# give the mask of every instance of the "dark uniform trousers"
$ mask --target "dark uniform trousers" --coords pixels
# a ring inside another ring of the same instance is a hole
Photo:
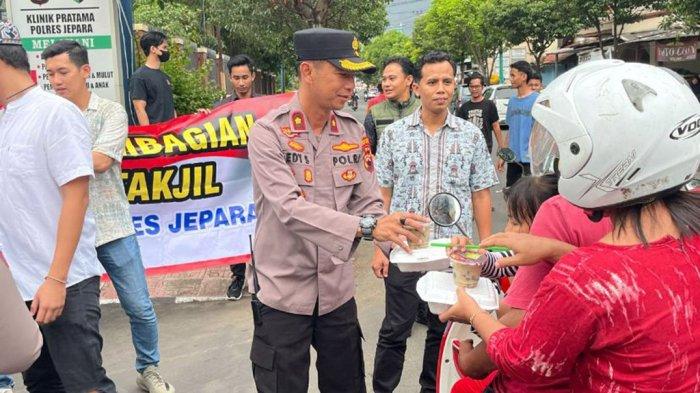
[[[318,316],[318,305],[312,316],[288,313],[260,304],[260,311],[255,324],[251,355],[254,379],[259,393],[307,393],[309,383],[310,348],[311,344],[317,352],[318,387],[321,393],[366,393],[362,344],[362,335],[357,315],[356,302],[353,298],[335,310],[322,316]]]
[[[386,294],[386,314],[381,326],[375,356],[373,380],[373,388],[375,393],[393,392],[400,382],[406,350],[406,341],[410,334],[421,300],[416,291],[416,284],[422,273],[405,273],[400,271],[395,264],[389,264],[389,275],[384,279]],[[446,324],[441,323],[436,315],[428,312],[428,330],[426,335],[422,370],[419,381],[421,386],[421,393],[435,392],[437,367],[440,345]]]

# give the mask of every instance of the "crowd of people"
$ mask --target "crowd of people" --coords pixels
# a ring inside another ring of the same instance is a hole
[[[441,340],[448,321],[468,322],[484,341],[475,347],[468,340],[460,343],[458,367],[466,377],[451,389],[457,393],[469,378],[495,377],[486,391],[505,392],[692,391],[700,385],[700,292],[694,290],[700,280],[700,194],[683,188],[700,167],[700,106],[690,87],[672,70],[614,60],[593,62],[574,68],[542,88],[542,78],[523,60],[510,65],[510,82],[518,93],[509,100],[504,133],[495,105],[483,96],[486,77],[474,72],[466,80],[471,97],[451,114],[458,67],[447,53],[432,50],[416,62],[393,56],[380,68],[383,99],[369,107],[363,123],[341,110],[355,95],[355,74],[376,72],[378,67],[360,57],[354,33],[317,27],[295,32],[293,42],[298,62],[299,89],[288,102],[254,122],[248,145],[257,218],[252,263],[232,265],[228,299],[239,300],[248,285],[254,322],[250,359],[257,392],[308,392],[311,346],[316,350],[319,390],[332,393],[366,392],[362,331],[358,318],[352,257],[361,239],[374,243],[371,271],[384,282],[386,307],[373,359],[372,392],[394,392],[401,381],[408,337],[416,319],[427,324],[419,391],[435,393]],[[85,86],[91,72],[87,50],[75,41],[58,41],[41,53],[54,94],[37,87],[28,74],[29,63],[16,29],[7,23],[0,40],[0,185],[0,311],[5,317],[0,325],[0,373],[21,372],[28,392],[117,392],[102,365],[99,296],[101,267],[109,274],[131,326],[137,386],[150,393],[170,393],[176,390],[159,372],[158,322],[151,299],[119,169],[128,131],[127,109],[92,92]],[[388,260],[392,247],[409,248],[427,228],[429,239],[451,237],[455,251],[481,238],[481,246],[508,246],[514,254],[489,255],[481,274],[489,278],[514,277],[495,319],[459,287],[457,303],[439,316],[429,313],[415,290],[420,273],[404,273]],[[147,60],[130,81],[131,108],[137,125],[159,123],[176,117],[171,81],[160,68],[169,58],[167,36],[149,31],[139,41]],[[227,66],[234,92],[211,106],[254,97],[253,60],[244,54],[232,57]],[[459,223],[464,232],[430,223],[426,210],[430,197],[442,191],[456,196],[464,207]],[[494,234],[492,192],[504,170],[507,223],[502,233]],[[303,160],[287,161],[290,141]],[[0,391],[13,380],[0,375]]]
[[[59,41],[46,48],[41,54],[49,81],[56,94],[46,92],[31,79],[29,62],[16,28],[6,22],[0,42],[0,102],[5,108],[0,117],[0,177],[2,205],[0,212],[0,242],[3,268],[7,262],[20,295],[15,299],[10,286],[3,285],[3,301],[22,299],[30,313],[4,313],[3,321],[12,320],[8,328],[13,331],[23,326],[23,335],[16,339],[2,331],[2,337],[40,349],[35,355],[35,361],[23,369],[23,382],[29,392],[117,392],[116,387],[102,366],[102,338],[99,330],[100,314],[100,278],[103,268],[114,284],[120,303],[130,322],[132,340],[135,352],[136,383],[142,390],[153,393],[171,393],[175,390],[159,373],[158,321],[149,294],[143,265],[122,180],[120,166],[128,130],[127,112],[122,105],[100,97],[88,89],[86,83],[91,74],[87,49],[74,41]],[[159,98],[159,109],[144,108],[155,122],[166,112],[174,112],[172,102]],[[21,349],[3,345],[2,359],[23,359]],[[7,374],[0,377],[0,388],[10,390],[14,382]],[[163,60],[167,57],[160,46],[145,49]],[[22,319],[32,315],[35,323],[31,330]],[[1,367],[0,374],[21,371],[13,367]],[[6,270],[2,270],[3,280],[9,281]]]

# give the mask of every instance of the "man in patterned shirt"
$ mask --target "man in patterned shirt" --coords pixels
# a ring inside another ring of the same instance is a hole
[[[117,103],[104,99],[89,91],[86,84],[91,74],[87,50],[75,41],[60,41],[43,50],[42,57],[45,61],[50,82],[56,93],[74,103],[84,113],[92,135],[93,147],[92,155],[95,177],[89,184],[90,208],[94,214],[97,225],[96,245],[98,258],[113,282],[122,306],[130,320],[133,344],[136,352],[137,385],[149,393],[172,393],[175,389],[162,379],[157,369],[160,359],[158,344],[158,321],[149,294],[143,265],[122,181],[120,164],[128,131],[128,120],[124,108]]]
[[[447,53],[431,52],[421,58],[416,68],[416,92],[421,101],[421,107],[411,115],[391,124],[384,130],[379,143],[376,160],[377,177],[385,205],[390,207],[390,212],[401,211],[425,214],[428,201],[436,193],[449,192],[458,197],[464,208],[460,222],[470,235],[472,231],[472,217],[476,223],[480,239],[491,234],[491,197],[489,188],[498,183],[496,172],[490,158],[482,132],[471,123],[453,115],[448,110],[455,88],[455,65]],[[419,299],[415,288],[420,273],[402,273],[393,264],[376,266],[373,262],[374,273],[385,278],[386,298],[386,314],[380,330],[375,359],[373,386],[376,393],[392,392],[399,383],[402,370],[407,338],[414,320]],[[423,361],[423,370],[420,377],[421,392],[435,392],[435,377],[440,342],[445,325],[440,323],[436,315],[430,314]],[[431,238],[449,237],[459,233],[455,228],[433,227]]]

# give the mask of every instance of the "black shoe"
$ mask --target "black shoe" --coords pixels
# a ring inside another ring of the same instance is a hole
[[[415,322],[426,326],[428,325],[428,310],[427,303],[423,302],[421,302],[418,307],[418,311],[416,317]]]
[[[234,276],[228,288],[227,293],[227,299],[235,301],[242,299],[243,290],[245,285],[245,281],[242,277]]]

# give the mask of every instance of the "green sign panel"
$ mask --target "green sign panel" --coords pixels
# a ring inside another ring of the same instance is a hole
[[[112,49],[112,38],[108,35],[98,35],[100,36],[60,37],[40,37],[22,38],[22,46],[29,52],[42,51],[54,43],[63,40],[71,40],[76,41],[88,49]]]

